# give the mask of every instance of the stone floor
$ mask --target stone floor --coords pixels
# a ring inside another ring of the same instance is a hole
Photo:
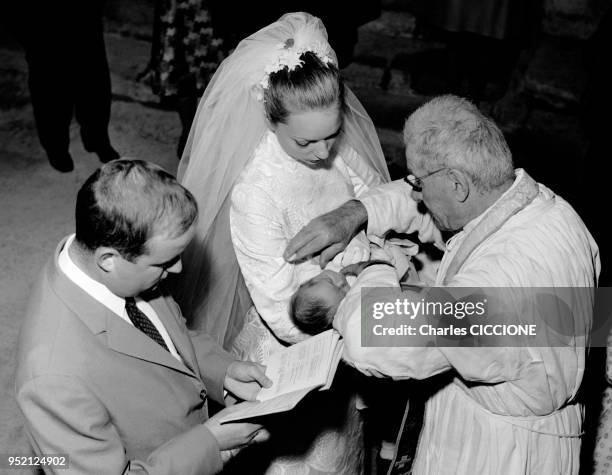
[[[80,142],[76,125],[71,130],[71,153],[75,161],[75,172],[61,175],[49,166],[37,140],[27,88],[27,70],[22,49],[9,37],[0,31],[0,221],[0,401],[0,453],[21,453],[28,448],[12,392],[12,382],[16,339],[31,285],[38,271],[51,254],[60,238],[72,231],[74,202],[77,189],[88,175],[99,166],[95,156],[86,152]],[[525,167],[538,179],[571,198],[575,166],[583,155],[586,143],[577,112],[583,77],[579,64],[579,49],[574,42],[551,37],[542,42],[527,70],[523,85],[529,99],[528,110],[521,109],[520,121],[508,121],[507,133],[518,164]],[[125,156],[142,158],[158,163],[173,173],[176,169],[175,145],[181,129],[177,114],[160,107],[146,84],[136,82],[135,77],[147,64],[150,47],[150,1],[139,0],[132,2],[109,2],[112,7],[108,14],[106,42],[112,74],[113,99],[110,135],[115,147]],[[412,74],[401,60],[417,53],[434,58],[441,45],[434,42],[417,40],[412,37],[414,19],[406,12],[385,11],[380,19],[363,26],[360,31],[360,41],[355,50],[355,62],[344,70],[347,81],[361,99],[377,125],[383,146],[394,174],[399,175],[404,167],[401,138],[401,129],[404,117],[430,96],[415,92],[411,85]],[[495,104],[483,103],[483,109],[490,111]]]

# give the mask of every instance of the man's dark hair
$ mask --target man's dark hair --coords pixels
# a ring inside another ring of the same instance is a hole
[[[154,236],[177,237],[186,232],[197,219],[197,204],[191,193],[177,182],[173,176],[155,164],[140,160],[121,159],[110,162],[98,169],[88,178],[79,191],[77,197],[75,217],[76,223],[76,240],[84,248],[91,251],[103,246],[114,248],[127,260],[132,260],[147,253],[146,243]]]

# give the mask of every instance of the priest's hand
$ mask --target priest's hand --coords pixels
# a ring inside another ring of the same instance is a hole
[[[359,230],[367,221],[367,210],[361,202],[356,200],[350,200],[338,208],[312,220],[294,236],[288,245],[283,255],[287,262],[296,262],[320,253],[319,262],[320,267],[324,268],[336,255],[344,249]]]

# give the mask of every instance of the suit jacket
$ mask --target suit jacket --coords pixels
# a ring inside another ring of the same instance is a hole
[[[43,454],[63,453],[70,457],[70,469],[58,473],[110,473],[209,474],[221,471],[222,463],[218,443],[212,434],[202,423],[208,419],[207,394],[222,403],[223,383],[226,371],[233,358],[206,335],[189,334],[177,304],[162,290],[149,301],[164,324],[184,362],[180,362],[154,341],[116,315],[76,285],[59,269],[57,259],[65,240],[59,246],[54,257],[44,268],[32,293],[20,337],[15,388],[17,401],[26,419],[26,430],[36,452]]]

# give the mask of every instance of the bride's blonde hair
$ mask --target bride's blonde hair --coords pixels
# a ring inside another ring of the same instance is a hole
[[[301,64],[292,69],[286,66],[278,71],[270,73],[268,81],[269,85],[264,89],[264,106],[267,119],[273,124],[284,123],[291,112],[313,110],[331,107],[337,105],[342,111],[345,105],[344,92],[344,85],[338,69],[335,64],[325,62],[314,53],[309,50],[300,55]]]
[[[244,316],[252,303],[237,262],[230,236],[229,207],[232,188],[268,130],[270,120],[283,121],[287,110],[330,104],[339,99],[344,106],[342,132],[339,141],[356,152],[346,154],[347,166],[364,174],[362,178],[369,186],[374,176],[383,181],[390,179],[374,125],[354,94],[340,80],[335,54],[328,43],[325,28],[319,19],[303,12],[289,13],[240,42],[232,54],[221,64],[202,97],[178,171],[179,180],[197,199],[199,210],[196,236],[183,255],[184,266],[175,290],[175,296],[185,315],[191,317],[193,326],[215,337],[228,348],[242,326]],[[314,88],[310,81],[318,83]]]

